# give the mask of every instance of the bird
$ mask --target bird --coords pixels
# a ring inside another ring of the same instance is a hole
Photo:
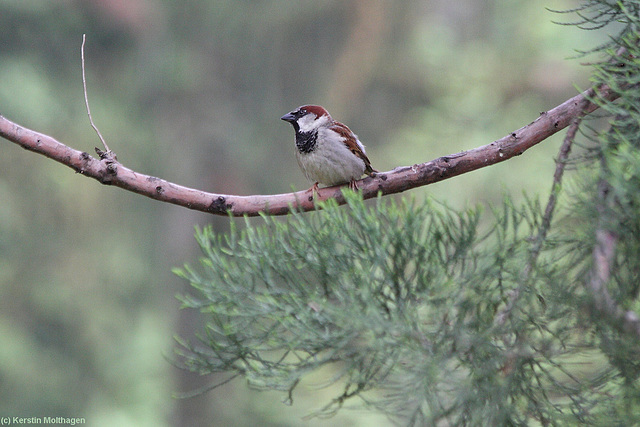
[[[345,125],[333,119],[324,107],[317,105],[304,105],[282,116],[281,120],[288,122],[293,126],[295,133],[296,158],[299,166],[306,178],[314,183],[309,191],[317,191],[319,184],[330,186],[348,183],[350,188],[357,190],[356,181],[364,175],[374,176],[378,171],[372,168],[370,161],[365,152],[365,148],[356,135]]]

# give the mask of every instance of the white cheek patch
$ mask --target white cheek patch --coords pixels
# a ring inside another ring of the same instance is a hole
[[[297,123],[300,129],[300,132],[305,133],[312,131],[327,123],[328,123],[328,118],[324,116],[319,118],[314,114],[310,113],[298,119]]]

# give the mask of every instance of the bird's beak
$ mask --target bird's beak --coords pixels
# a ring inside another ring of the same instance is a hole
[[[281,120],[286,121],[291,123],[295,122],[295,117],[292,112],[290,112],[281,117]]]

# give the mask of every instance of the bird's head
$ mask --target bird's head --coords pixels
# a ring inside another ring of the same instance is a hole
[[[334,121],[323,106],[313,105],[304,105],[282,116],[281,119],[292,124],[296,132],[307,133],[317,131],[320,127],[329,125]]]

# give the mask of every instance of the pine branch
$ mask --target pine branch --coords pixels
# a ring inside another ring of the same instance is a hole
[[[160,201],[174,204],[191,209],[218,215],[255,216],[262,212],[271,215],[286,215],[291,209],[307,211],[315,209],[315,202],[334,198],[340,205],[345,203],[340,186],[319,189],[315,201],[308,190],[284,194],[243,196],[211,193],[183,186],[155,177],[139,173],[126,167],[114,158],[97,149],[100,158],[93,157],[86,152],[74,149],[47,135],[31,130],[0,116],[0,136],[28,150],[41,154],[105,185],[113,185]],[[385,195],[397,193],[437,182],[507,160],[520,154],[566,127],[575,119],[590,113],[599,108],[598,99],[613,101],[620,95],[605,85],[586,91],[543,113],[531,123],[492,143],[467,151],[441,157],[425,163],[401,167],[366,178],[358,182],[358,187],[362,192],[365,199],[376,197],[378,193]]]

